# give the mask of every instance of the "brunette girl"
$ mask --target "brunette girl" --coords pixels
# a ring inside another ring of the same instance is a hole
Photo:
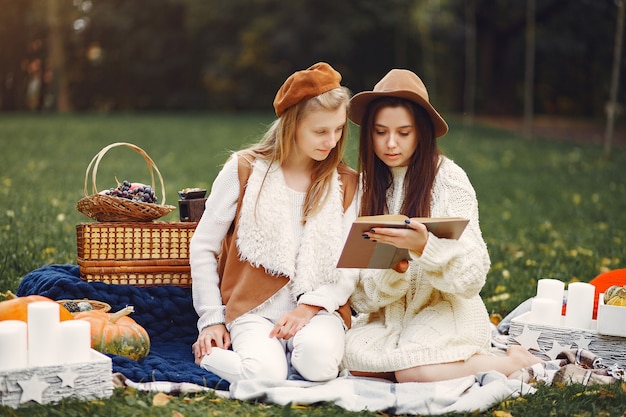
[[[488,251],[481,234],[476,194],[465,172],[438,150],[437,139],[447,133],[449,126],[430,103],[426,87],[417,75],[407,70],[393,69],[372,90],[356,94],[351,100],[350,119],[360,126],[359,168],[362,172],[362,199],[359,215],[404,214],[410,217],[463,217],[469,219],[469,223],[459,240],[439,238],[427,231],[424,225],[414,220],[409,221],[407,229],[375,228],[366,233],[364,238],[409,249],[411,258],[388,270],[362,270],[355,292],[351,298],[352,307],[361,314],[347,334],[347,344],[343,365],[355,375],[383,377],[398,382],[411,381],[415,382],[445,380],[492,370],[508,375],[539,360],[521,346],[511,347],[506,354],[494,354],[490,348],[490,322],[485,306],[480,296],[490,265]]]

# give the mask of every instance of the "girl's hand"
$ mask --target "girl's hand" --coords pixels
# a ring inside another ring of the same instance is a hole
[[[304,304],[300,304],[293,310],[283,315],[276,323],[269,335],[270,338],[276,337],[279,339],[287,340],[291,338],[311,320],[321,309],[321,307]]]
[[[203,357],[211,353],[212,346],[228,349],[231,344],[230,335],[224,324],[217,324],[215,325],[205,327],[200,333],[196,342],[191,346],[195,357],[195,362],[199,365]]]
[[[408,249],[419,254],[423,252],[429,236],[426,226],[419,222],[411,220],[407,220],[407,228],[391,228],[377,227],[365,232],[369,239],[379,242],[392,245],[399,248]]]

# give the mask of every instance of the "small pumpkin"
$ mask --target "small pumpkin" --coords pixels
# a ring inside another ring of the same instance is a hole
[[[610,287],[605,291],[604,296],[604,301],[606,305],[619,306],[626,306],[626,286],[622,287],[622,286],[615,285]]]
[[[114,313],[109,313],[99,310],[94,310],[81,312],[74,314],[74,319],[87,320],[91,325],[91,347],[99,352],[123,356],[137,361],[142,359],[148,355],[150,348],[150,339],[146,330],[128,315],[134,311],[133,306],[128,306],[123,309]]]
[[[28,305],[33,302],[44,301],[54,302],[54,300],[44,296],[39,295],[17,296],[10,291],[8,291],[4,294],[7,300],[0,302],[0,321],[5,320],[19,320],[27,323],[28,311]],[[60,320],[62,321],[74,319],[72,315],[65,307],[61,306],[60,305]]]

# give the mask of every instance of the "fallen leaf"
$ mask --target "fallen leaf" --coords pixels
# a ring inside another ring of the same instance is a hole
[[[170,396],[164,393],[160,392],[153,397],[152,404],[155,406],[163,406],[170,402]]]
[[[490,319],[491,323],[497,326],[502,320],[504,318],[498,313],[494,313],[490,314]]]
[[[510,408],[516,404],[523,403],[527,403],[528,401],[527,399],[522,396],[520,396],[514,399],[504,400],[500,405],[501,407],[506,408]]]

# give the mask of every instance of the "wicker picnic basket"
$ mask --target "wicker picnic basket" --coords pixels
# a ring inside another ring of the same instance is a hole
[[[76,207],[78,211],[95,220],[103,222],[152,221],[168,214],[176,208],[170,205],[165,205],[166,197],[163,179],[157,166],[144,150],[134,144],[122,142],[117,142],[107,146],[94,156],[88,166],[85,174],[84,191],[85,196],[78,202]],[[146,162],[150,173],[152,189],[155,189],[155,182],[154,171],[160,180],[162,198],[160,204],[142,202],[106,195],[99,193],[96,182],[98,167],[102,158],[110,149],[119,146],[126,146],[141,154]],[[92,195],[88,191],[89,173],[91,172]]]
[[[80,278],[88,282],[100,282],[111,284],[141,286],[174,285],[184,287],[191,287],[191,273],[189,261],[189,248],[197,223],[193,222],[99,222],[81,223],[76,226],[77,260],[80,271]]]
[[[183,287],[191,287],[191,275],[189,263],[182,261],[172,260],[168,262],[164,262],[159,265],[153,261],[149,263],[145,261],[116,261],[114,266],[107,267],[102,265],[107,262],[101,262],[79,261],[81,279],[87,282],[97,282],[106,284],[125,285],[140,287],[148,287],[165,285]]]

